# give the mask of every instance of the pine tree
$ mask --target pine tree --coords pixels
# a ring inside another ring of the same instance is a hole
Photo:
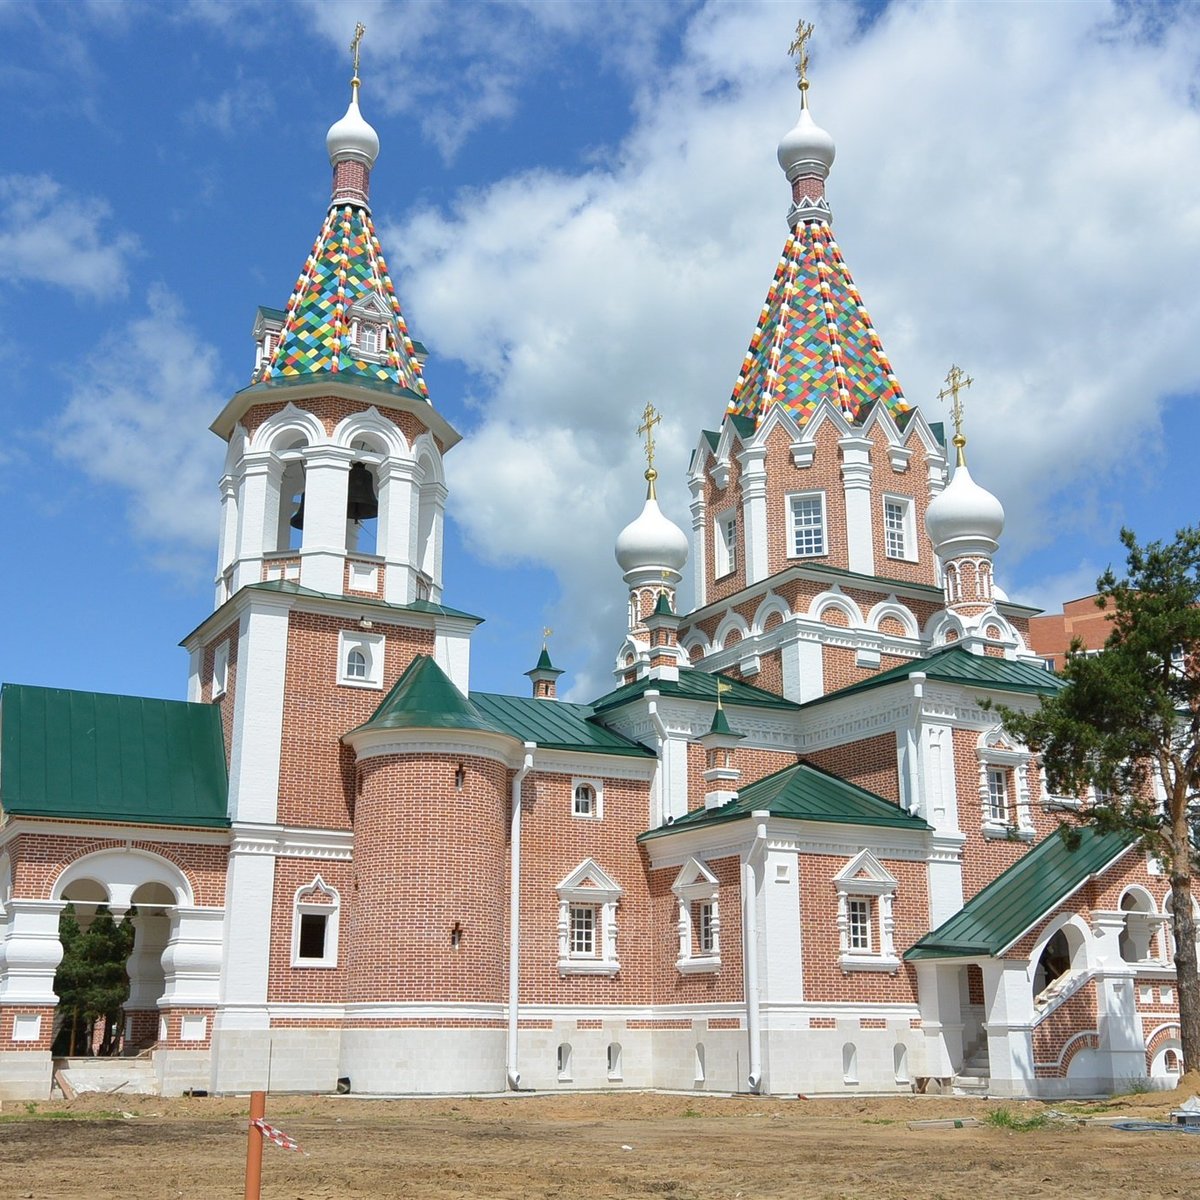
[[[1184,1068],[1200,1069],[1200,984],[1191,880],[1197,867],[1196,819],[1200,797],[1200,526],[1180,530],[1173,541],[1139,544],[1131,530],[1120,531],[1127,556],[1125,576],[1118,578],[1110,567],[1097,581],[1097,605],[1107,610],[1113,626],[1101,654],[1084,654],[1082,644],[1074,642],[1062,672],[1068,686],[1044,700],[1032,715],[1000,708],[1005,729],[1041,756],[1052,793],[1094,797],[1079,811],[1078,820],[1137,836],[1144,848],[1160,861],[1169,875]]]
[[[105,905],[99,906],[86,931],[80,927],[74,905],[68,904],[61,915],[59,931],[64,953],[55,976],[55,990],[65,1017],[64,1027],[56,1044],[56,1050],[72,1055],[92,1052],[94,1026],[98,1020],[104,1019],[104,1031],[97,1053],[110,1054],[116,1049],[119,1039],[121,1009],[128,997],[130,985],[126,965],[133,946],[134,930],[129,914],[118,925]]]

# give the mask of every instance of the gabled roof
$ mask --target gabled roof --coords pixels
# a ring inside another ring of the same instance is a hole
[[[429,401],[416,346],[409,334],[370,215],[363,207],[332,205],[287,304],[283,327],[277,346],[255,374],[255,384],[325,375],[373,382],[401,389]],[[385,343],[377,360],[359,356],[357,345],[351,341],[350,309],[380,312]]]
[[[369,720],[352,732],[356,733],[373,730],[428,729],[453,729],[504,735],[508,731],[493,723],[460,691],[432,658],[426,655],[418,655],[412,661],[380,704]]]
[[[907,679],[915,673],[923,672],[929,679],[994,690],[1033,694],[1050,694],[1065,686],[1064,681],[1055,673],[1031,663],[972,653],[960,647],[951,645],[923,658],[916,659],[806,703],[808,708],[850,695]]]
[[[653,752],[607,728],[594,719],[592,706],[551,700],[486,693],[472,693],[471,703],[486,719],[522,741],[532,741],[545,748],[653,759]]]
[[[0,694],[0,806],[7,815],[174,826],[228,827],[227,773],[219,708],[214,705],[6,684]]]
[[[784,404],[801,425],[823,399],[828,399],[851,421],[863,420],[870,405],[883,402],[898,419],[909,407],[828,224],[804,221],[790,232],[728,406],[728,415],[760,421],[773,405]]]
[[[1033,925],[1093,876],[1102,872],[1126,852],[1136,839],[1119,831],[1103,833],[1092,827],[1069,827],[1049,835],[969,901],[959,912],[913,945],[903,956],[909,960],[972,956],[998,956],[1018,939]]]
[[[672,824],[642,833],[639,841],[746,817],[755,811],[766,810],[774,817],[811,822],[897,828],[923,832],[931,827],[923,820],[907,812],[888,800],[806,762],[802,762],[765,777],[743,788],[736,799],[716,809],[698,809],[676,819]]]
[[[650,689],[665,695],[691,699],[717,701],[717,680],[722,682],[722,704],[797,710],[801,706],[776,694],[717,673],[710,673],[690,668],[680,668],[678,681],[673,680],[644,678],[623,686],[593,701],[591,706],[594,711],[599,712],[636,699]]]

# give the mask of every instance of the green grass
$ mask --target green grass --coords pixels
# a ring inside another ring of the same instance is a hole
[[[890,1125],[898,1123],[897,1120],[885,1118],[864,1118],[861,1123],[879,1125]]]
[[[0,1113],[0,1124],[14,1123],[27,1121],[58,1120],[93,1121],[122,1119],[122,1112],[115,1110],[69,1111],[65,1110],[40,1111],[36,1104],[27,1104],[24,1113]]]
[[[984,1124],[1011,1132],[1027,1132],[1044,1128],[1050,1123],[1045,1113],[1039,1112],[1032,1113],[1028,1116],[1023,1116],[1009,1108],[1001,1107],[989,1111],[983,1119]]]

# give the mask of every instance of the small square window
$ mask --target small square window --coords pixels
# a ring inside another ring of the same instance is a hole
[[[323,960],[326,955],[326,937],[328,922],[328,915],[323,913],[301,912],[300,917],[300,924],[298,946],[298,958],[305,960]]]
[[[912,502],[908,498],[898,497],[885,497],[883,502],[884,512],[884,535],[885,553],[888,558],[906,560],[915,558],[915,548],[911,525]]]
[[[730,510],[718,516],[715,522],[715,576],[720,577],[737,570],[737,530],[736,511]]]
[[[1006,825],[1009,821],[1009,804],[1007,770],[999,768],[988,768],[987,773],[988,801],[988,821]]]
[[[849,949],[853,952],[870,953],[872,949],[871,926],[871,904],[869,899],[860,899],[852,898],[847,901],[847,912],[849,921],[848,936]]]
[[[820,556],[827,553],[825,533],[824,494],[817,492],[789,496],[789,511],[791,534],[790,557]]]
[[[572,957],[594,957],[596,952],[596,910],[594,906],[586,905],[571,905],[570,910],[570,953]]]

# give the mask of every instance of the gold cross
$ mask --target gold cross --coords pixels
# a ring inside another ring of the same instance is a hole
[[[811,22],[807,23],[802,18],[798,23],[795,36],[789,48],[789,55],[798,56],[796,66],[799,88],[804,92],[808,87],[807,71],[809,62],[809,57],[807,44],[814,30],[814,26]]]
[[[657,472],[654,467],[655,448],[654,433],[654,426],[662,421],[662,416],[654,408],[651,402],[647,402],[644,412],[642,424],[638,426],[636,432],[640,435],[645,434],[645,450],[647,461],[646,479],[652,483],[657,477]]]
[[[353,39],[350,47],[352,52],[353,60],[353,69],[354,81],[358,81],[360,51],[360,44],[365,31],[365,27],[361,22],[357,22]]]
[[[963,409],[960,391],[973,385],[973,379],[953,363],[945,379],[947,386],[938,393],[937,398],[942,401],[951,397],[951,417],[955,427],[953,443],[957,449],[957,465],[964,465],[963,449],[967,442],[962,433]]]

